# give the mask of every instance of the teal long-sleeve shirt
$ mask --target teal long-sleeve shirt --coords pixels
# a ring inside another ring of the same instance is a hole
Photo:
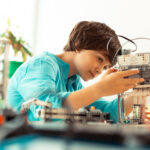
[[[80,81],[80,76],[76,75],[72,76],[73,77],[68,78],[69,70],[69,64],[63,61],[55,55],[51,53],[47,52],[44,52],[44,53],[38,56],[36,56],[32,57],[29,61],[20,66],[10,80],[7,91],[7,99],[8,105],[9,105],[17,111],[19,112],[21,108],[22,103],[29,100],[33,98],[36,98],[45,101],[51,102],[53,108],[60,108],[62,107],[62,103],[67,97],[70,93],[79,90],[83,88],[83,87]],[[117,110],[117,99],[110,101],[103,99],[105,98],[101,98],[99,99],[90,105],[96,107],[94,108],[99,109],[104,112],[109,112],[112,120],[116,122],[117,122],[118,115]],[[36,116],[36,110],[41,106],[37,106],[31,105],[30,110],[28,114],[28,118],[30,121],[34,121],[39,120]]]

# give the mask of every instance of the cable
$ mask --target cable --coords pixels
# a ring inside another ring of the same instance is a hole
[[[137,50],[137,46],[135,42],[133,40],[121,35],[117,35],[118,38],[119,37],[120,37],[127,40],[127,42],[123,43],[123,45],[119,48],[117,50],[112,60],[112,64],[113,64],[115,59],[119,52],[126,43],[130,42],[134,44],[136,48],[135,49],[135,50],[131,52],[133,52]],[[111,37],[107,43],[106,49],[109,55],[109,45],[111,41],[114,37],[117,37],[115,36],[114,36],[112,37]]]
[[[127,40],[128,41],[124,43],[123,42],[122,47],[127,43],[130,42],[134,44],[135,46],[135,50],[131,51],[134,52],[137,50],[137,46],[135,42],[134,43],[133,39],[130,39],[124,36],[119,35],[117,36],[123,38]]]
[[[132,41],[141,39],[150,40],[150,38],[144,37],[139,37],[137,38],[131,39]],[[128,43],[128,42],[127,40],[125,43],[124,42],[122,47]],[[137,46],[136,45],[136,50],[135,50],[131,52],[135,52],[137,50]]]
[[[137,37],[139,38],[135,38],[131,40],[137,40],[141,39],[150,40],[150,38],[144,37]]]

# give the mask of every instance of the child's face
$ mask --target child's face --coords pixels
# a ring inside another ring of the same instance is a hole
[[[109,63],[108,57],[106,53],[106,51],[87,50],[79,50],[81,51],[77,51],[75,59],[75,65],[79,75],[81,76],[84,81],[86,81],[94,78],[100,74],[102,73],[103,69],[105,69],[111,66],[110,61]]]

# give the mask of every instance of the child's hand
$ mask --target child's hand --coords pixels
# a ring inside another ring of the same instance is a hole
[[[144,79],[142,78],[135,78],[129,79],[124,77],[130,76],[136,74],[140,73],[139,72],[139,70],[134,70],[122,71],[118,71],[115,69],[108,69],[99,82],[99,86],[100,90],[101,91],[103,96],[108,96],[121,93],[128,90],[129,89],[136,87],[137,84],[141,82],[144,82]]]

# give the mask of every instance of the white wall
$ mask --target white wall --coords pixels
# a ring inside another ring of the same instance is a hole
[[[90,20],[104,22],[114,29],[119,34],[121,34],[131,38],[142,36],[150,37],[150,18],[149,20],[150,10],[149,8],[150,4],[150,0],[0,0],[0,33],[6,30],[7,18],[10,18],[12,28],[20,32],[25,40],[28,41],[31,46],[31,49],[33,49],[34,53],[39,53],[45,50],[49,50],[55,53],[60,53],[64,46],[67,41],[69,33],[76,23],[82,20]],[[149,49],[149,41],[145,41],[140,50]]]
[[[34,18],[34,6],[35,0],[0,0],[0,33],[2,33],[6,30],[7,26],[8,28],[7,21],[9,17],[11,23],[11,27],[12,31],[20,35],[32,46],[33,38],[33,28],[34,22],[33,24]]]
[[[55,53],[60,53],[64,46],[67,41],[69,33],[73,27],[78,21],[85,20],[90,20],[104,22],[114,29],[119,34],[121,34],[131,38],[142,36],[150,37],[150,0],[40,0],[40,9],[38,37],[36,53],[38,53],[44,50],[48,50]],[[150,49],[150,42],[146,41],[142,47],[144,49]],[[146,47],[145,43],[148,45]]]

